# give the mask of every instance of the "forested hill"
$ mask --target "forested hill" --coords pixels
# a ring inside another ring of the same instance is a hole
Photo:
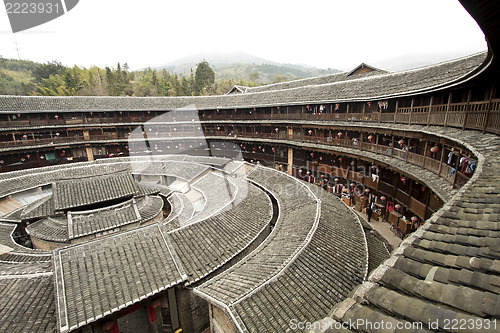
[[[234,84],[249,86],[253,86],[339,72],[335,70],[323,70],[315,68],[291,65],[243,63],[221,64],[212,67],[207,61],[202,61],[198,64],[184,65],[184,71],[179,72],[178,68],[164,68],[146,69],[131,71],[127,63],[119,64],[114,68],[107,67],[103,68],[95,67],[85,68],[76,66],[72,67],[67,67],[56,61],[43,64],[25,60],[17,60],[0,58],[0,95],[44,95],[48,96],[93,95],[122,96],[174,96],[220,94],[224,94],[229,91]]]
[[[302,78],[306,78],[337,73],[341,71],[333,69],[322,69],[297,65],[287,64],[255,63],[250,63],[232,62],[234,63],[216,64],[211,66],[215,72],[217,80],[232,80],[238,82],[250,82],[250,85],[260,85],[293,80]],[[189,75],[191,68],[195,68],[196,64],[184,64],[182,65],[162,67],[167,71],[187,76]]]

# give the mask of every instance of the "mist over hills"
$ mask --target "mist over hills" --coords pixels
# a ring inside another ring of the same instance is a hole
[[[156,68],[159,69],[165,69],[170,72],[183,76],[190,76],[191,70],[195,71],[198,63],[205,60],[210,64],[216,75],[216,79],[222,79],[237,81],[253,81],[258,84],[263,84],[305,78],[322,75],[338,73],[341,70],[333,69],[322,69],[303,64],[288,64],[275,62],[256,56],[242,52],[223,52],[219,53],[200,53],[184,57]]]
[[[299,64],[279,63],[246,53],[240,51],[236,52],[215,52],[209,53],[203,52],[184,57],[155,68],[160,69],[164,68],[169,72],[188,77],[191,75],[191,70],[195,71],[198,63],[205,60],[210,64],[216,75],[216,79],[232,80],[233,82],[246,81],[251,81],[257,84],[264,84],[337,73],[345,71],[349,71],[353,68],[334,69],[330,68],[326,69],[318,68],[305,64]],[[427,53],[411,54],[367,63],[373,66],[386,70],[395,72],[422,67],[458,58],[470,54],[466,52],[459,53],[455,52],[436,53],[428,52]]]

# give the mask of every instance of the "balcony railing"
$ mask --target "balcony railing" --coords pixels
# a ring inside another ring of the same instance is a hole
[[[485,101],[418,106],[397,108],[394,113],[378,112],[352,113],[324,113],[320,114],[304,113],[298,113],[268,112],[262,113],[257,110],[250,113],[244,112],[225,111],[214,113],[207,111],[201,113],[200,121],[219,120],[283,120],[326,121],[385,122],[407,124],[435,125],[480,130],[500,134],[500,99],[494,99],[490,101]],[[119,115],[115,117],[90,117],[59,119],[18,119],[10,121],[1,121],[0,126],[5,128],[39,126],[53,126],[83,124],[100,124],[117,123],[121,124],[134,123],[142,123],[154,119],[154,117],[141,115],[134,116],[126,115]],[[176,114],[177,121],[190,120],[183,116],[181,111]]]

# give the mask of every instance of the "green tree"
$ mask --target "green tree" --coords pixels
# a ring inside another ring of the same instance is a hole
[[[64,81],[65,85],[64,86],[66,89],[69,95],[78,95],[78,92],[85,86],[86,86],[85,82],[83,81],[80,75],[80,69],[76,66],[72,67],[74,68],[69,69],[68,68],[64,74]]]
[[[198,64],[195,74],[194,81],[194,95],[204,95],[213,91],[215,80],[215,73],[208,63],[208,62],[204,60]]]
[[[248,74],[248,78],[251,82],[252,81],[256,82],[260,77],[260,73],[258,72],[252,72]]]
[[[51,75],[57,75],[55,74],[63,75],[66,69],[60,62],[54,61],[53,62],[49,62],[46,64],[40,64],[37,66],[32,70],[32,74],[35,80],[35,82],[39,83],[40,82],[44,79],[48,79]]]
[[[288,77],[286,75],[282,74],[276,74],[273,79],[273,83],[276,83],[288,81]]]

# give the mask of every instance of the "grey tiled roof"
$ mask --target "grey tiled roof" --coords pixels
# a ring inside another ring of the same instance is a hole
[[[269,169],[259,168],[248,177],[269,188],[277,197],[282,214],[273,232],[255,251],[229,270],[195,288],[197,294],[213,299],[225,305],[233,314],[243,331],[254,332],[280,332],[289,329],[291,319],[313,322],[324,317],[329,312],[329,305],[343,300],[354,286],[361,282],[365,276],[367,264],[366,259],[367,254],[366,243],[361,225],[351,211],[342,203],[331,195],[317,187],[311,187],[311,192],[298,181]],[[279,191],[280,186],[285,190]]]
[[[29,235],[36,238],[47,241],[63,243],[69,243],[68,225],[66,217],[46,217],[27,226],[26,230]]]
[[[458,81],[477,69],[486,57],[486,53],[482,53],[431,66],[395,73],[380,73],[380,75],[371,75],[345,80],[335,80],[331,83],[322,84],[321,79],[315,79],[321,84],[316,84],[294,87],[295,83],[286,83],[293,88],[250,93],[214,96],[168,97],[47,97],[13,96],[0,96],[0,112],[9,113],[42,112],[57,111],[57,112],[123,110],[171,110],[193,105],[198,109],[235,108],[314,103],[324,103],[350,101],[361,99],[379,99],[426,91],[449,85]]]
[[[365,77],[377,75],[387,74],[390,72],[380,69],[376,69],[372,71],[359,74],[350,75],[350,72],[346,72],[326,75],[316,77],[300,79],[286,82],[277,83],[254,87],[246,87],[245,93],[263,92],[301,87],[311,85],[316,85],[333,83],[363,78]]]
[[[37,275],[20,277],[10,278],[0,278],[0,299],[2,299],[2,305],[0,308],[0,331],[5,332],[54,332],[57,326],[55,314],[56,310],[54,302],[55,297],[53,275]]]
[[[145,196],[147,197],[137,198],[136,203],[141,218],[140,223],[142,224],[147,222],[161,213],[163,208],[164,202],[160,197],[156,196]]]
[[[25,206],[22,211],[21,218],[24,219],[34,219],[54,215],[55,210],[54,205],[52,194],[45,197],[37,200],[32,203]]]
[[[190,224],[182,228],[171,231],[168,234],[187,274],[189,283],[197,281],[211,273],[233,258],[237,254],[246,249],[263,231],[271,221],[272,213],[271,201],[262,191],[254,186],[249,186],[245,196],[236,199],[230,209],[224,211],[201,222]]]
[[[248,184],[245,182],[238,182],[237,180],[225,175],[218,174],[213,172],[209,172],[197,181],[191,185],[193,189],[195,189],[202,193],[206,201],[202,210],[194,218],[195,221],[200,221],[216,213],[220,213],[222,210],[230,208],[230,203],[235,199],[238,192],[247,190]],[[246,193],[239,193],[244,197]]]
[[[53,184],[53,189],[54,205],[56,210],[61,210],[85,206],[101,202],[119,199],[132,196],[138,193],[138,188],[129,172],[125,172],[78,179],[74,178],[69,180],[59,181]]]
[[[106,314],[116,312],[145,298],[180,283],[183,279],[182,272],[172,258],[172,250],[168,245],[158,225],[156,224],[128,232],[116,234],[109,237],[75,246],[66,247],[55,251],[55,274],[57,290],[58,317],[59,329],[64,332],[78,328],[89,322],[95,321]]]
[[[129,169],[129,165],[128,160],[120,159],[114,160],[106,160],[103,162],[99,160],[91,162],[83,162],[71,164],[53,166],[9,172],[0,173],[0,197],[28,189],[50,184],[59,180],[85,177],[89,177],[113,173],[118,173]]]
[[[388,251],[383,242],[378,239],[374,234],[369,232],[365,232],[368,246],[369,257],[369,261],[368,272],[372,271],[380,265],[386,260],[390,257],[389,251]]]
[[[68,212],[68,220],[67,218],[69,239],[72,239],[109,230],[133,223],[141,221],[141,216],[137,207],[135,200],[131,199],[123,203],[116,205],[90,211],[72,212]]]
[[[16,228],[16,225],[7,223],[0,223],[0,244],[14,249],[14,252],[20,254],[43,254],[44,257],[48,255],[50,260],[50,255],[47,251],[37,250],[30,249],[15,243],[12,237],[12,234]],[[3,258],[0,256],[0,260]]]
[[[202,164],[211,165],[215,167],[221,167],[223,166],[230,161],[230,159],[221,157],[209,156],[194,156],[186,155],[185,160],[183,161],[190,162],[200,163]]]
[[[26,230],[31,236],[48,241],[64,243],[68,243],[74,239],[89,235],[93,235],[114,229],[117,230],[126,225],[134,223],[145,223],[160,213],[163,206],[163,201],[158,197],[143,197],[137,200],[133,199],[116,205],[106,207],[88,211],[68,212],[67,216],[46,216],[42,219],[27,226]]]
[[[137,186],[139,191],[136,197],[140,197],[144,196],[157,194],[166,190],[165,194],[168,196],[170,192],[166,187],[160,186],[155,186],[154,184],[142,182],[143,183],[136,183]]]
[[[170,161],[160,162],[152,161],[150,162],[134,163],[132,167],[134,171],[132,173],[138,173],[146,175],[167,175],[172,176],[183,179],[187,181],[191,181],[197,177],[202,173],[208,169],[208,166],[203,165],[189,162],[179,161]]]
[[[170,198],[170,202],[172,210],[169,216],[165,221],[164,229],[169,231],[188,225],[193,217],[195,210],[193,204],[184,194],[180,193],[174,193]]]
[[[3,261],[3,258],[0,257],[0,278],[7,276],[16,277],[21,277],[25,275],[32,275],[36,274],[39,275],[42,273],[52,273],[52,261],[31,261],[15,262],[17,263]]]

